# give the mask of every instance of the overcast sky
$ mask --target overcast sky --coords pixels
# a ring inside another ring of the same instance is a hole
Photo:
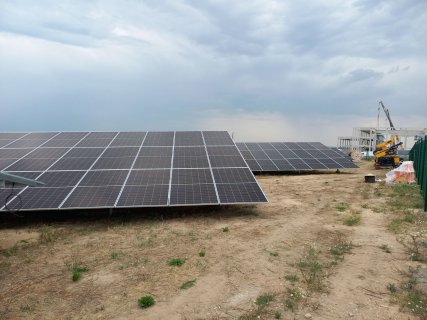
[[[224,129],[233,132],[236,140],[283,141],[319,141],[334,145],[338,135],[350,135],[354,126],[376,126],[378,101],[383,99],[397,127],[427,127],[427,0],[359,1],[326,0],[282,1],[267,0],[245,1],[156,1],[86,1],[0,0],[0,131],[103,130],[179,130]],[[386,125],[382,114],[381,126]]]

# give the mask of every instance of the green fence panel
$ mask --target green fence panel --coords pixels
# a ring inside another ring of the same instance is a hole
[[[420,186],[421,192],[423,196],[424,200],[424,211],[427,212],[427,135],[423,138],[416,142],[411,150],[409,155],[409,159],[414,162],[414,168],[417,182]]]
[[[424,211],[427,211],[427,165],[427,135],[426,137],[425,135],[423,144],[424,146],[424,150],[422,166],[423,167],[422,172],[422,179],[421,190],[423,191],[424,199]]]

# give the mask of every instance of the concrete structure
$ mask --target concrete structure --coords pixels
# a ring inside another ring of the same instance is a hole
[[[358,151],[358,152],[371,151],[375,150],[375,145],[382,140],[386,140],[397,134],[400,138],[400,141],[403,142],[403,149],[407,150],[411,149],[418,137],[422,137],[427,135],[427,128],[420,129],[418,128],[396,128],[396,130],[392,130],[389,128],[358,127],[353,128],[353,136],[338,136],[337,147],[345,152]]]

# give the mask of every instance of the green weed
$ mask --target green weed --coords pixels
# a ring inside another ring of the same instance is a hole
[[[340,257],[347,253],[351,252],[351,251],[354,247],[354,245],[350,242],[341,242],[337,244],[336,244],[330,248],[330,253],[335,256],[338,257]]]
[[[297,275],[293,274],[289,275],[287,275],[286,274],[285,279],[291,282],[297,282],[299,281],[299,277]]]
[[[285,308],[291,311],[295,311],[298,307],[300,303],[304,297],[304,293],[298,289],[296,288],[290,288],[292,289],[288,289],[287,296],[284,301]]]
[[[182,266],[184,264],[185,260],[180,258],[175,258],[168,260],[168,265],[173,266]]]
[[[198,239],[197,235],[195,234],[193,233],[195,232],[189,232],[188,235],[189,236],[191,241],[197,241]]]
[[[144,296],[139,299],[138,300],[138,304],[142,309],[148,308],[154,305],[155,304],[155,300],[154,297],[150,296]]]
[[[263,294],[265,295],[258,296],[255,303],[259,306],[264,306],[268,304],[269,302],[273,301],[274,297],[272,294]]]
[[[388,283],[387,286],[387,288],[389,292],[394,294],[395,293],[397,292],[397,288],[395,284],[391,283]]]
[[[261,316],[266,314],[269,313],[268,308],[269,303],[273,301],[274,300],[274,296],[275,295],[267,293],[269,294],[265,294],[258,296],[255,302],[257,308],[253,310],[247,314],[243,315],[238,318],[240,320],[253,320],[260,319]]]
[[[73,282],[77,282],[81,278],[81,274],[84,272],[87,272],[89,270],[86,266],[80,265],[74,265],[72,268],[72,280]]]
[[[398,209],[417,208],[415,209],[423,208],[424,204],[423,198],[422,198],[419,186],[414,184],[415,185],[405,184],[399,184],[392,186],[392,198],[389,204],[394,208]]]
[[[350,216],[349,216],[343,220],[343,223],[348,226],[352,226],[357,225],[360,223],[361,219],[360,215],[354,214]]]
[[[344,202],[341,202],[337,204],[336,209],[341,212],[342,212],[346,211],[349,207],[349,205],[348,204]]]
[[[192,279],[194,280],[190,280],[183,283],[179,288],[182,289],[187,289],[193,286],[194,286],[194,285],[196,281],[196,279]]]
[[[310,247],[307,252],[303,257],[296,265],[300,272],[305,283],[310,290],[319,291],[323,290],[323,284],[322,282],[325,276],[323,264],[319,260],[319,251],[313,247]]]
[[[11,247],[6,249],[0,250],[0,252],[3,256],[8,257],[17,255],[20,250],[24,248],[26,248],[30,246],[30,243],[26,240],[21,240],[17,242],[16,242],[14,246]]]
[[[29,313],[33,311],[33,307],[32,307],[28,304],[22,304],[24,305],[20,305],[20,310],[21,312],[25,312]]]
[[[40,228],[39,242],[45,244],[54,242],[57,237],[57,235],[54,229],[50,226],[45,225]]]

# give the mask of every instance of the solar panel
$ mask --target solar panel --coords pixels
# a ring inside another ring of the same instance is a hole
[[[351,168],[359,168],[344,153],[325,146],[319,142],[276,142],[258,143],[251,142],[247,143],[236,143],[237,146],[252,172],[267,172],[313,170]]]
[[[211,131],[180,131],[176,132],[50,132],[28,133],[0,133],[0,169],[46,183],[40,187],[16,186],[12,197],[8,198],[7,208],[11,209],[30,210],[131,207],[206,205],[252,203],[267,202],[266,198],[236,146],[227,132]],[[11,192],[10,185],[0,189],[0,210],[7,210],[2,202]]]

